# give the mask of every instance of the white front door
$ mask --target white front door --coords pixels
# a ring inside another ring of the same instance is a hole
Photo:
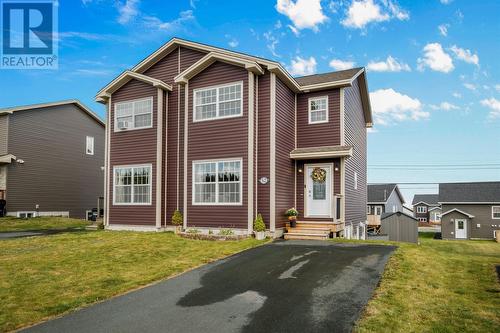
[[[467,220],[463,219],[455,219],[455,238],[460,239],[466,239],[467,237]]]
[[[332,217],[332,186],[333,182],[332,173],[332,168],[331,164],[313,164],[305,166],[305,195],[306,193],[305,202],[306,209],[305,216],[308,217]],[[325,175],[323,181],[321,177],[314,179],[313,174],[317,176]]]

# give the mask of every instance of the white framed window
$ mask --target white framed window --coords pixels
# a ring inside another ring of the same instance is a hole
[[[123,102],[115,103],[114,131],[122,131],[147,128],[152,128],[153,99],[153,97],[146,98]]]
[[[418,218],[419,222],[427,222],[427,218]]]
[[[427,206],[417,206],[417,213],[427,213]]]
[[[382,206],[375,206],[375,215],[379,215],[378,216],[382,215],[382,210],[383,212]]]
[[[358,176],[357,172],[354,172],[354,190],[357,190],[358,188]]]
[[[196,89],[193,92],[193,120],[194,122],[241,116],[243,112],[243,82],[239,82]]]
[[[500,219],[500,206],[492,206],[492,219]]]
[[[328,122],[328,96],[317,97],[309,98],[308,103],[309,117],[309,124],[326,123]]]
[[[228,159],[230,160],[210,161],[193,161],[192,196],[192,205],[242,205],[242,159]]]
[[[113,167],[114,182],[113,195],[113,205],[150,205],[152,196],[152,164],[147,164],[145,165],[140,165],[118,166]]]
[[[34,211],[25,211],[21,212],[17,212],[17,218],[27,219],[30,218],[36,217],[36,212]]]
[[[90,136],[86,136],[86,154],[89,155],[94,155],[94,137]]]
[[[370,215],[371,213],[371,207],[369,206],[367,206],[367,215]]]

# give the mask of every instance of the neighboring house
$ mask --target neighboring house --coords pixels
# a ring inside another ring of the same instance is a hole
[[[439,202],[442,206],[441,223],[442,239],[492,239],[496,237],[496,232],[500,232],[500,182],[475,182],[473,183],[447,183],[439,185]]]
[[[408,205],[403,205],[403,209],[402,212],[408,215],[413,216],[414,216],[414,212],[413,207],[407,206]]]
[[[414,212],[414,217],[418,219],[421,223],[430,223],[430,210],[435,207],[439,207],[438,199],[439,195],[437,194],[416,194],[413,199],[412,203]]]
[[[77,100],[57,102],[0,109],[0,196],[6,199],[7,215],[25,217],[54,215],[78,218],[85,218],[88,210],[98,207],[98,199],[103,196],[104,159],[105,125],[93,112]]]
[[[418,243],[418,220],[414,217],[401,212],[392,212],[390,213],[383,213],[381,220],[381,234],[388,236],[388,240],[393,241]]]
[[[441,217],[442,211],[441,207],[435,206],[437,207],[432,207],[428,209],[429,213],[429,223],[436,224],[440,224],[441,222]]]
[[[195,228],[202,232],[217,228],[232,228],[235,233],[252,233],[254,219],[258,213],[262,214],[270,235],[277,237],[282,234],[287,222],[284,212],[291,207],[298,207],[301,222],[325,222],[341,234],[358,235],[366,220],[366,133],[372,122],[365,70],[360,68],[331,73],[294,78],[278,62],[189,41],[174,38],[130,70],[126,71],[97,93],[96,100],[106,105],[108,120],[106,210],[106,229],[156,230],[170,229],[172,216],[175,210],[183,212],[183,228]]]
[[[375,184],[371,185],[368,185],[367,219],[368,227],[376,227],[380,226],[381,216],[382,214],[391,212],[398,212],[403,211],[403,206],[405,202],[404,198],[396,184]]]

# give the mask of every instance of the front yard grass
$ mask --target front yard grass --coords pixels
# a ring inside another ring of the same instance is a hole
[[[25,219],[18,218],[12,217],[2,217],[0,220],[0,232],[24,231],[33,230],[56,230],[72,228],[83,228],[90,224],[88,221],[77,219],[58,217],[41,217]]]
[[[143,233],[103,231],[91,232],[82,232],[0,241],[0,331],[12,330],[119,294],[180,273],[192,268],[264,243],[251,238],[240,241],[229,241],[223,242],[190,240],[179,237],[171,233]]]
[[[500,284],[495,271],[495,266],[500,264],[500,244],[492,241],[449,241],[432,239],[433,233],[420,233],[420,245],[396,243],[399,247],[389,260],[380,284],[357,325],[357,332],[498,332],[500,325]]]

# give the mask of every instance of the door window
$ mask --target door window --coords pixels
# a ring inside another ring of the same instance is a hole
[[[464,229],[464,222],[463,220],[459,220],[457,223],[457,229],[462,230]]]
[[[316,200],[325,200],[326,198],[326,182],[320,182],[314,181],[313,184],[313,199]]]

